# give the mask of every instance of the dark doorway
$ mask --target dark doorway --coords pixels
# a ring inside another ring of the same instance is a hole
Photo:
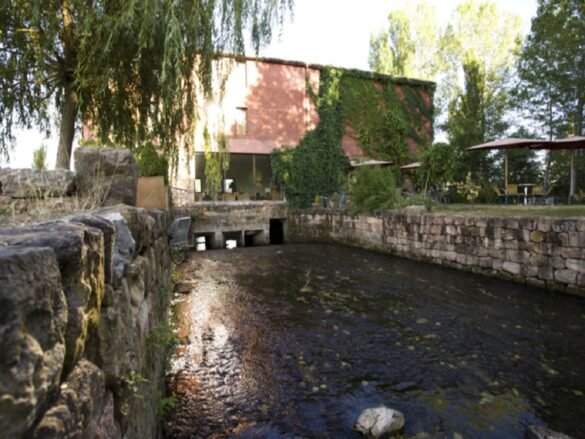
[[[283,221],[279,219],[270,219],[270,244],[284,244],[284,232]]]

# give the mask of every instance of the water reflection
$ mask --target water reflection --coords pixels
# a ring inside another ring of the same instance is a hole
[[[382,403],[402,411],[406,417],[405,435],[425,432],[431,437],[443,437],[454,432],[473,437],[522,437],[526,424],[539,423],[578,437],[585,414],[585,354],[582,339],[585,311],[584,301],[481,277],[355,249],[322,245],[298,245],[282,247],[262,247],[193,254],[180,270],[193,284],[193,292],[180,297],[175,309],[185,341],[174,358],[170,386],[179,403],[164,429],[170,437],[360,437],[350,427],[363,408]]]

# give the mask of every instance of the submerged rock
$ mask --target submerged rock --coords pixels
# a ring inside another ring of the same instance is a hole
[[[404,426],[405,421],[404,416],[401,412],[383,406],[381,407],[365,409],[358,418],[354,426],[354,429],[369,437],[378,438],[400,431]]]
[[[525,432],[525,439],[572,439],[571,437],[562,433],[556,432],[547,428],[543,426],[529,425]]]

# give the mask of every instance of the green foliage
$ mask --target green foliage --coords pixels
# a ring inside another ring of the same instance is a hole
[[[212,138],[206,125],[203,132],[205,161],[205,170],[206,192],[209,193],[213,200],[217,200],[219,193],[223,190],[222,185],[223,179],[225,174],[229,168],[230,161],[228,144],[225,135],[221,134],[212,139]]]
[[[549,137],[563,136],[567,134],[581,135],[585,133],[584,121],[585,115],[585,57],[579,54],[585,53],[585,6],[582,0],[539,0],[537,12],[531,23],[531,30],[523,46],[518,64],[518,71],[521,81],[518,96],[524,104],[530,118],[536,121],[535,127],[538,131],[539,135]]]
[[[316,195],[330,196],[340,190],[344,180],[343,172],[348,166],[347,160],[341,148],[341,143],[346,127],[353,132],[368,157],[390,160],[399,165],[409,160],[408,137],[423,145],[428,140],[424,124],[425,120],[430,123],[432,107],[426,104],[424,93],[432,94],[432,84],[414,81],[396,81],[386,76],[357,71],[322,68],[320,77],[319,96],[312,92],[319,117],[319,123],[315,130],[307,132],[297,147],[272,151],[271,162],[274,182],[283,188],[292,207],[309,207]]]
[[[124,416],[128,416],[130,413],[130,401],[135,398],[142,399],[143,397],[140,393],[143,385],[150,381],[144,377],[140,374],[133,370],[131,370],[125,374],[121,377],[122,387],[123,392],[122,396],[124,396],[124,402],[121,406],[121,412]]]
[[[492,155],[486,151],[465,151],[467,147],[483,143],[494,138],[496,131],[503,131],[500,126],[496,129],[488,125],[488,113],[495,110],[487,104],[485,74],[478,62],[471,62],[465,66],[465,91],[461,93],[457,100],[453,101],[449,109],[449,121],[447,125],[447,131],[450,143],[457,149],[457,166],[455,172],[455,179],[462,181],[470,171],[474,180],[488,181],[493,177],[495,170]]]
[[[178,265],[182,263],[185,259],[185,249],[181,248],[178,246],[172,246],[171,249],[171,259],[174,265]]]
[[[0,2],[0,121],[0,152],[6,152],[11,139],[13,125],[36,126],[48,130],[51,120],[49,109],[53,102],[61,113],[60,148],[66,159],[62,166],[68,165],[75,122],[91,120],[101,139],[109,138],[121,145],[132,145],[158,138],[165,153],[177,150],[177,134],[190,133],[197,117],[195,109],[199,82],[207,92],[211,89],[212,61],[217,53],[245,54],[245,35],[250,34],[253,47],[256,52],[271,40],[273,24],[282,24],[283,18],[292,7],[292,0],[220,1],[189,0],[91,1],[82,0],[41,1],[14,0]]]
[[[437,143],[420,151],[419,158],[421,166],[414,172],[419,185],[425,193],[431,187],[438,189],[442,188],[447,183],[452,181],[454,176],[457,163],[457,152],[451,144],[443,143]]]
[[[403,207],[404,201],[396,184],[396,178],[393,170],[389,168],[383,168],[375,166],[363,166],[353,173],[351,178],[356,180],[350,186],[350,192],[353,209],[353,213],[371,213],[377,210],[382,210],[393,209]]]
[[[148,142],[136,149],[134,155],[137,159],[137,163],[139,167],[141,176],[145,177],[156,176],[163,176],[165,184],[168,184],[168,162],[164,156],[156,151],[154,144],[152,142]]]
[[[376,87],[381,83],[350,75],[344,75],[341,82],[341,99],[344,123],[353,129],[362,148],[367,156],[389,160],[401,164],[408,160],[408,153],[407,136],[409,132],[406,118],[404,113],[409,111],[398,97],[393,83],[383,83],[382,87]]]
[[[425,207],[427,211],[430,211],[440,203],[437,202],[431,197],[425,193],[417,193],[405,199],[403,204],[406,206],[421,206]]]
[[[465,178],[465,182],[460,182],[455,184],[456,189],[458,194],[466,201],[470,203],[474,203],[478,198],[480,194],[481,186],[475,183],[472,178],[471,172],[469,172]]]
[[[290,205],[294,208],[308,208],[316,195],[329,195],[338,191],[343,181],[343,174],[348,166],[348,161],[341,148],[341,139],[343,135],[343,116],[339,92],[339,83],[342,75],[338,70],[325,68],[321,71],[320,80],[319,95],[314,98],[320,121],[316,128],[307,132],[296,148],[272,152],[271,161],[274,181],[283,187]]]
[[[442,62],[440,55],[440,30],[436,18],[436,9],[425,2],[417,2],[415,7],[410,6],[407,10],[392,11],[388,17],[388,29],[370,37],[369,65],[372,70],[393,75],[430,80],[434,80],[439,67]]]
[[[171,274],[171,281],[174,285],[175,284],[179,281],[180,277],[180,273],[178,271],[174,270],[173,270]]]
[[[46,158],[46,147],[45,145],[41,145],[40,147],[33,151],[33,159],[32,168],[38,170],[45,170],[47,169]]]
[[[172,396],[167,396],[166,398],[162,392],[158,391],[157,394],[157,415],[159,419],[164,419],[168,414],[172,410],[176,407],[178,400]]]
[[[441,122],[434,125],[441,127],[449,105],[460,93],[460,79],[463,75],[463,66],[473,61],[479,62],[485,74],[487,86],[486,90],[499,91],[508,89],[516,52],[520,41],[520,18],[501,12],[493,2],[468,0],[458,5],[450,21],[443,24],[438,24],[436,8],[423,1],[417,2],[410,2],[405,10],[392,12],[388,18],[388,28],[379,34],[371,37],[369,63],[373,70],[394,75],[404,75],[431,80],[437,82],[437,89],[434,97],[437,110],[434,115]]]
[[[149,333],[147,337],[147,347],[151,352],[157,349],[162,349],[167,352],[175,348],[179,344],[179,340],[176,334],[176,328],[170,321],[163,321],[154,327]]]

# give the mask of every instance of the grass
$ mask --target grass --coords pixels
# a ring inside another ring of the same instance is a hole
[[[570,206],[566,205],[553,206],[515,205],[487,204],[441,204],[433,208],[434,213],[463,215],[468,216],[513,216],[536,217],[554,217],[558,218],[581,217],[585,217],[585,205],[574,205]]]

